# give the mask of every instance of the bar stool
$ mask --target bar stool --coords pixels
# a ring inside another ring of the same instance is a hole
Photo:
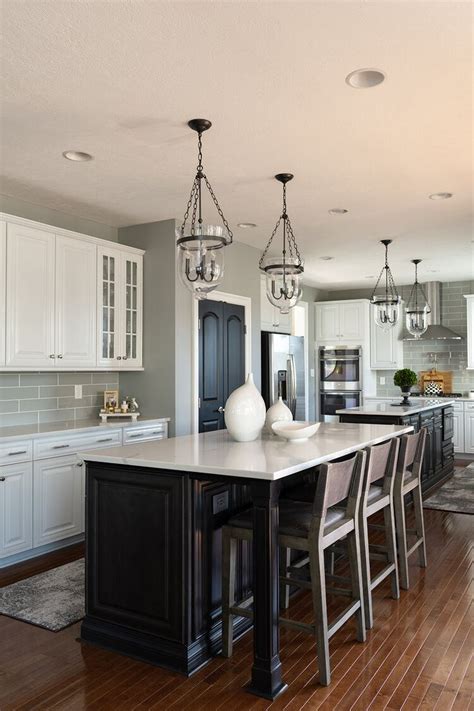
[[[419,562],[420,567],[426,567],[427,563],[423,512],[421,490],[421,476],[426,440],[426,428],[422,428],[417,434],[402,435],[394,488],[394,505],[398,547],[400,586],[404,589],[409,589],[408,557],[418,548]],[[411,491],[413,498],[415,521],[415,529],[407,529],[405,517],[405,496]],[[416,536],[416,542],[408,549],[407,534]]]
[[[372,590],[390,575],[392,596],[395,600],[399,598],[399,588],[393,492],[400,439],[396,438],[384,443],[366,448],[367,458],[363,481],[361,504],[359,508],[359,528],[365,621],[367,629],[372,629],[373,623]],[[316,484],[308,484],[288,491],[286,497],[306,501],[314,494]],[[369,545],[368,527],[385,531],[385,545]],[[330,549],[331,561],[329,567],[330,573],[334,574],[334,554],[346,555],[346,548],[343,541]],[[386,561],[386,566],[373,577],[371,576],[370,559]],[[384,525],[369,524],[369,518],[383,509]],[[285,605],[288,599],[288,591],[284,597]]]
[[[300,631],[306,631],[316,636],[317,653],[320,672],[320,683],[327,686],[330,682],[329,640],[351,616],[355,615],[357,623],[357,640],[363,642],[366,638],[363,602],[361,563],[359,539],[359,511],[366,454],[363,450],[349,459],[335,463],[323,464],[317,482],[314,499],[310,504],[285,500],[280,500],[279,543],[281,547],[307,553],[310,577],[301,577],[301,567],[285,566],[280,576],[281,583],[311,590],[312,594],[315,622],[311,625],[281,617],[279,623]],[[237,539],[252,541],[252,511],[248,510],[231,518],[223,528],[222,583],[223,656],[232,656],[232,619],[235,614],[252,618],[252,613],[249,609],[251,598],[237,606],[234,601]],[[329,625],[327,616],[326,585],[324,551],[339,540],[346,537],[351,575],[351,589],[336,592],[348,593],[352,599],[348,607]],[[344,507],[336,506],[344,501]]]

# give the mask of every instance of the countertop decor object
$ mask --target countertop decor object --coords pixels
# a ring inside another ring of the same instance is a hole
[[[277,435],[291,442],[298,443],[305,442],[316,433],[321,423],[316,423],[296,421],[294,422],[275,422],[272,426],[273,432]]]
[[[269,302],[274,306],[279,309],[281,314],[287,314],[292,307],[300,300],[302,292],[301,277],[304,270],[303,262],[294,235],[291,223],[287,213],[286,194],[286,184],[294,178],[292,173],[281,173],[274,176],[283,186],[283,204],[282,213],[279,218],[259,261],[259,267],[266,276],[266,291]],[[277,255],[271,254],[271,245],[281,223],[282,225],[282,252]]]
[[[266,414],[265,423],[266,430],[271,434],[273,432],[272,425],[277,422],[290,422],[294,419],[291,411],[285,404],[281,396],[279,396],[278,400],[269,408]]]
[[[140,416],[140,412],[106,412],[100,411],[99,416],[102,423],[106,423],[110,419],[123,418],[127,418],[134,422],[136,422],[139,416]]]
[[[385,251],[385,263],[380,273],[376,283],[370,300],[374,307],[374,317],[376,325],[385,330],[389,330],[398,322],[400,315],[400,310],[401,298],[397,290],[388,262],[388,247],[393,241],[389,239],[384,239],[380,241],[384,245]],[[384,276],[384,293],[377,296],[376,292],[382,279]]]
[[[403,398],[400,404],[406,406],[410,404],[409,397],[411,392],[411,388],[417,383],[418,379],[415,372],[408,368],[404,368],[396,371],[393,379],[394,385],[400,387]]]
[[[418,281],[418,264],[423,260],[419,259],[413,259],[412,262],[415,266],[415,278],[406,307],[406,316],[405,323],[407,331],[418,340],[427,330],[428,326],[428,314],[432,312],[422,286]]]
[[[188,126],[198,134],[198,160],[197,171],[192,186],[183,221],[180,227],[176,230],[178,255],[178,273],[181,281],[197,299],[204,299],[207,294],[221,284],[224,276],[224,248],[232,243],[233,235],[203,168],[202,161],[202,134],[212,126],[209,120],[201,118],[189,120]],[[222,226],[218,225],[204,224],[202,216],[202,182],[203,180],[222,222]],[[188,231],[185,226],[191,210],[191,221]]]
[[[265,423],[266,411],[265,403],[254,383],[253,374],[249,373],[245,384],[233,391],[225,403],[224,416],[226,427],[229,433],[234,440],[241,442],[253,441],[259,436]]]

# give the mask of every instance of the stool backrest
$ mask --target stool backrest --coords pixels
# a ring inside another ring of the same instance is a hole
[[[362,479],[365,466],[366,455],[365,451],[359,451],[352,457],[344,461],[332,463],[326,463],[322,465],[318,479],[313,506],[313,516],[325,520],[327,509],[347,499],[346,512],[348,516],[355,516],[359,506],[362,488]]]
[[[394,438],[389,441],[384,443],[366,448],[367,457],[363,488],[363,492],[365,499],[372,483],[379,480],[384,479],[381,483],[383,494],[388,494],[392,492],[396,468],[400,444],[400,438]]]
[[[424,454],[427,432],[426,428],[421,428],[419,432],[414,434],[409,434],[401,436],[401,443],[397,466],[397,474],[403,477],[405,472],[411,468],[412,475],[420,480]]]

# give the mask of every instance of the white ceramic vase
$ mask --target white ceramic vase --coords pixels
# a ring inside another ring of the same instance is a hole
[[[233,391],[225,404],[225,411],[224,416],[227,429],[229,433],[234,440],[243,442],[255,440],[260,435],[265,422],[266,410],[264,401],[253,381],[253,374],[250,373],[245,384]]]
[[[272,425],[276,422],[284,421],[288,422],[293,420],[293,416],[290,410],[284,403],[281,396],[280,396],[277,401],[269,408],[266,414],[265,425],[267,432],[273,434]]]

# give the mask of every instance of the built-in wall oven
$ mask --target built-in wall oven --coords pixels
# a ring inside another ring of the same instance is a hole
[[[362,347],[346,347],[342,346],[332,347],[322,346],[319,350],[319,375],[320,397],[320,419],[327,421],[338,421],[339,417],[335,414],[338,409],[356,407],[362,404]]]

